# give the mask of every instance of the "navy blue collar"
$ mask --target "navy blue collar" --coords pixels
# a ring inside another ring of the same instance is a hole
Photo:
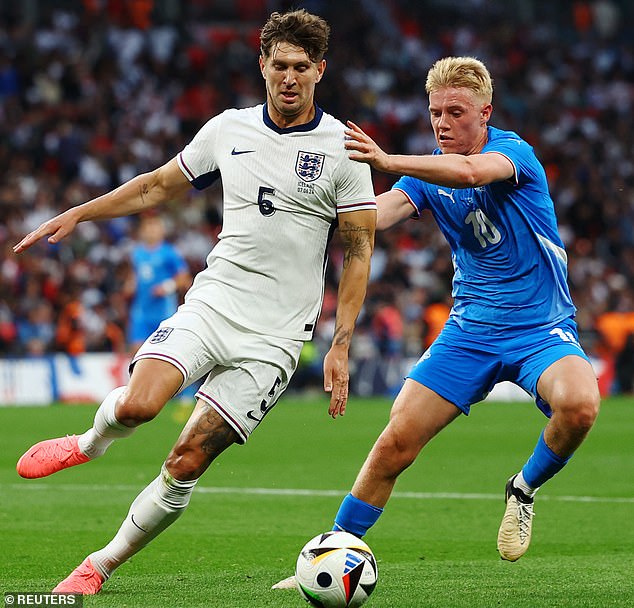
[[[306,123],[286,128],[281,128],[276,125],[269,116],[267,103],[264,103],[263,108],[263,120],[265,125],[274,131],[279,134],[284,134],[296,132],[306,132],[315,129],[320,123],[323,114],[323,110],[315,104],[315,115],[313,119]]]

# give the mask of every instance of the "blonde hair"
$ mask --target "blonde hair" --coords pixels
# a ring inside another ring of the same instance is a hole
[[[477,59],[472,57],[445,57],[435,62],[428,73],[426,83],[426,93],[430,93],[446,87],[467,88],[486,103],[491,103],[493,90],[493,83],[489,72],[485,65]]]

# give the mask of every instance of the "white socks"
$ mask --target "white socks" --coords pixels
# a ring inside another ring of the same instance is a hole
[[[187,506],[194,488],[198,480],[188,481],[180,481],[172,477],[163,463],[160,475],[149,484],[137,497],[132,504],[126,518],[114,538],[103,548],[93,553],[89,556],[93,565],[101,575],[106,580],[116,568],[136,553],[177,519]],[[78,438],[79,450],[91,459],[102,456],[115,439],[129,436],[136,428],[124,426],[116,419],[115,409],[118,398],[125,391],[126,387],[119,387],[110,392],[96,412],[93,427]]]
[[[525,495],[531,498],[533,498],[539,488],[533,488],[527,484],[525,480],[521,471],[520,471],[514,480],[513,485],[517,488],[521,490]]]
[[[78,445],[81,452],[89,458],[92,459],[102,456],[115,439],[129,436],[134,432],[135,428],[126,426],[122,424],[116,419],[115,412],[116,403],[120,395],[125,391],[126,387],[124,386],[115,389],[108,394],[96,412],[93,427],[80,436],[78,440]]]
[[[147,486],[132,503],[128,514],[114,538],[104,548],[89,555],[91,562],[104,579],[108,578],[116,568],[135,554],[176,520],[187,506],[194,488],[198,480],[188,481],[180,481],[173,478],[163,464],[160,475]]]

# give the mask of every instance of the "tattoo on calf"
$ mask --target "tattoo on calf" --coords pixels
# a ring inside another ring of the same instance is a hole
[[[193,435],[201,435],[204,437],[200,445],[202,451],[206,454],[215,458],[238,439],[237,434],[217,411],[207,404],[195,424],[193,430]]]

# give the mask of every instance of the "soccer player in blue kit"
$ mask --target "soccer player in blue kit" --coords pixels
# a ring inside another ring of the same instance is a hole
[[[134,247],[130,256],[134,274],[133,298],[130,309],[130,321],[128,331],[128,340],[134,352],[154,332],[162,321],[176,312],[179,302],[178,291],[187,289],[192,280],[185,260],[174,246],[165,239],[165,225],[160,215],[147,215],[141,218],[138,229],[139,241]]]
[[[362,536],[379,517],[399,474],[409,466],[429,440],[461,414],[468,414],[471,405],[484,399],[496,383],[510,380],[534,396],[537,406],[549,419],[524,467],[507,482],[505,492],[506,508],[498,535],[497,548],[503,560],[516,561],[527,551],[531,538],[534,496],[538,489],[564,467],[590,430],[599,412],[600,397],[595,374],[578,341],[574,307],[567,285],[567,256],[557,229],[557,221],[544,170],[530,145],[513,132],[503,131],[488,125],[492,110],[492,81],[485,64],[471,57],[447,57],[436,62],[429,71],[426,82],[431,123],[438,146],[431,156],[386,155],[357,125],[349,123],[347,147],[353,160],[368,163],[378,170],[403,176],[391,190],[378,197],[378,227],[383,230],[428,208],[451,247],[454,267],[452,311],[443,331],[410,372],[392,408],[389,423],[376,442],[336,517],[336,527]]]
[[[429,71],[426,83],[431,123],[438,147],[431,156],[387,155],[362,129],[349,121],[346,146],[353,160],[368,163],[377,170],[403,176],[390,191],[377,196],[379,229],[385,229],[429,209],[451,247],[454,266],[452,313],[442,332],[410,372],[392,407],[389,423],[375,443],[336,516],[334,527],[362,537],[380,516],[400,473],[412,464],[425,444],[461,414],[468,414],[471,405],[484,399],[497,382],[512,381],[534,396],[537,405],[549,420],[525,466],[508,480],[505,491],[506,508],[498,535],[498,551],[503,560],[516,561],[527,551],[531,538],[534,496],[539,488],[563,468],[592,427],[599,410],[600,397],[595,374],[577,339],[575,311],[566,282],[566,253],[558,233],[553,202],[549,194],[545,172],[530,146],[515,133],[488,126],[492,110],[492,80],[484,64],[471,57],[447,57],[436,62]],[[274,588],[294,587],[292,577],[277,584]]]

